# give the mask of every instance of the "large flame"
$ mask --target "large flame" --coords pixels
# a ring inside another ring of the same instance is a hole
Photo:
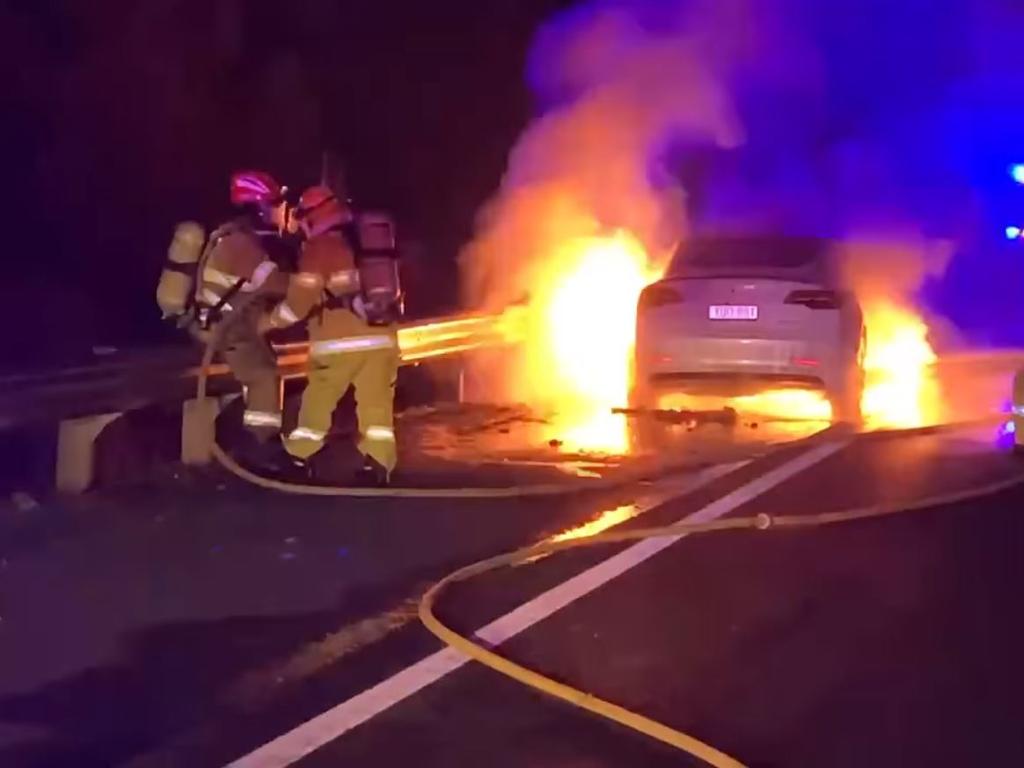
[[[643,245],[629,233],[621,231],[608,236],[582,237],[565,241],[554,249],[537,283],[543,287],[533,297],[533,321],[525,349],[528,377],[539,384],[554,415],[553,435],[569,449],[619,453],[628,449],[628,432],[623,417],[612,414],[612,408],[625,406],[630,385],[630,362],[634,340],[637,298],[644,287],[659,277],[660,271],[651,266]]]
[[[768,391],[736,398],[733,404],[739,411],[753,415],[785,420],[826,423],[832,419],[832,407],[823,393],[815,390],[783,389]]]
[[[804,436],[828,427],[832,417],[832,406],[823,392],[809,389],[771,389],[752,394],[733,397],[679,393],[666,393],[659,397],[657,405],[660,409],[703,411],[732,407],[742,415],[745,423],[759,425],[763,421],[771,422],[774,434]]]
[[[866,424],[870,428],[909,428],[934,423],[941,417],[941,397],[932,366],[937,358],[928,339],[928,325],[917,312],[890,299],[874,299],[864,303],[867,344],[864,362],[865,388],[861,405]]]
[[[601,235],[594,219],[588,216],[561,216],[530,267],[531,292],[521,357],[504,371],[512,391],[552,415],[549,437],[558,441],[565,451],[626,452],[629,447],[628,424],[611,410],[628,403],[637,301],[642,288],[661,277],[661,259],[651,259],[640,238],[625,229]],[[942,400],[933,365],[937,359],[929,340],[929,326],[907,298],[913,275],[897,279],[875,267],[877,262],[914,264],[910,256],[876,247],[857,250],[847,261],[856,268],[855,288],[864,313],[867,341],[863,359],[865,385],[860,404],[867,429],[915,427],[935,423],[943,416]],[[800,390],[776,390],[731,399],[728,403],[710,404],[705,398],[679,397],[658,404],[663,408],[703,410],[728,404],[744,414],[781,423],[791,422],[796,433],[828,423],[834,413],[824,393]]]

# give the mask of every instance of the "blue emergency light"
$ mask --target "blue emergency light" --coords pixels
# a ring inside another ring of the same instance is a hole
[[[1019,239],[1022,235],[1022,231],[1021,227],[1012,225],[1005,228],[1005,235],[1008,240],[1015,240]]]
[[[1019,184],[1024,185],[1024,163],[1017,163],[1010,166],[1010,176]]]

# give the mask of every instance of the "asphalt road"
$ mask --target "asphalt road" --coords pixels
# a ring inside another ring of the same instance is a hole
[[[649,766],[690,764],[680,754],[534,693],[483,668],[441,655],[432,684],[423,666],[441,647],[415,620],[415,600],[435,579],[468,562],[549,537],[594,519],[625,520],[621,526],[666,524],[693,514],[805,514],[955,491],[1009,476],[1022,468],[984,433],[855,440],[836,434],[743,463],[615,491],[542,501],[354,501],[281,497],[202,475],[5,515],[0,522],[0,766],[221,766],[249,755],[244,765],[275,766]],[[447,592],[438,613],[466,632],[500,619],[522,603],[550,605],[549,591],[585,581],[587,589],[501,645],[502,654],[694,734],[753,766],[926,766],[1024,763],[1019,657],[1024,624],[1015,610],[1023,587],[1024,489],[913,515],[817,530],[713,535],[683,539],[660,551],[607,547],[575,551],[483,577]],[[607,582],[591,578],[610,557],[627,565]]]

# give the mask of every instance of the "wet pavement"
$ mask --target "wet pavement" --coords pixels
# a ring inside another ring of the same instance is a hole
[[[448,404],[407,409],[397,417],[400,464],[394,480],[399,487],[505,487],[519,485],[552,484],[600,479],[619,474],[633,475],[750,458],[788,442],[809,436],[828,425],[820,422],[740,418],[735,424],[721,424],[714,421],[658,426],[658,443],[638,449],[631,436],[636,420],[609,413],[589,423],[565,425],[557,414],[536,413],[523,406],[475,404]],[[328,447],[319,458],[318,469],[325,483],[345,484],[362,461],[353,446],[356,424],[344,411],[337,416]],[[589,440],[584,446],[579,443],[581,433]]]
[[[912,766],[1020,764],[1024,757],[1019,698],[1024,678],[1017,660],[1024,624],[1015,608],[1024,580],[1019,554],[1024,543],[1024,487],[988,498],[900,517],[815,530],[711,535],[682,541],[502,646],[502,654],[558,679],[696,735],[752,766]],[[484,757],[493,765],[610,766],[692,764],[677,753],[550,700],[477,665],[469,665],[299,762],[303,766],[342,765],[368,754],[380,765],[468,765]],[[877,441],[853,446],[736,509],[736,514],[816,512],[898,495],[906,499],[1001,479],[1021,470],[1004,455],[981,450],[985,442],[927,437],[906,442]],[[454,590],[441,607],[443,617],[464,630],[481,625],[488,600],[527,579],[545,580],[540,567],[533,573],[495,573]],[[680,518],[704,501],[699,495],[657,510],[662,521]]]
[[[435,579],[468,562],[574,530],[667,524],[742,490],[815,449],[814,445],[744,447],[706,435],[709,451],[691,471],[621,488],[531,501],[360,500],[295,498],[261,491],[214,472],[166,474],[141,488],[122,488],[0,513],[0,758],[2,766],[223,766],[401,672],[441,648],[414,618],[417,598]],[[1019,764],[1024,758],[1019,716],[1021,623],[1013,609],[1024,583],[1021,561],[1023,491],[900,518],[812,531],[717,535],[682,540],[504,643],[500,652],[703,738],[753,766]],[[328,738],[297,764],[617,766],[689,764],[679,754],[531,692],[474,664],[463,664],[336,739]],[[1010,476],[1021,468],[984,433],[848,440],[838,433],[819,439],[836,444],[812,466],[740,500],[727,514],[801,514],[951,491]],[[464,584],[445,595],[438,613],[458,628],[472,631],[614,555],[622,546],[565,553]],[[515,459],[581,464],[580,455]]]

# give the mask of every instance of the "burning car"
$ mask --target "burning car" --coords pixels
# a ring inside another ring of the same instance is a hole
[[[832,243],[823,239],[776,236],[699,237],[681,245],[662,278],[643,289],[638,301],[631,406],[643,409],[658,409],[660,396],[668,392],[712,393],[740,396],[771,390],[818,390],[828,399],[834,420],[860,423],[866,337],[862,309],[852,292],[844,289],[832,256]]]

